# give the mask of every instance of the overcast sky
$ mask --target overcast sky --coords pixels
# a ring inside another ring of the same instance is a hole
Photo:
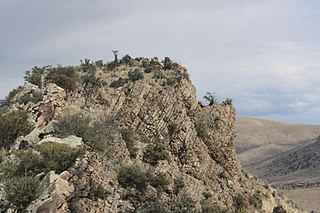
[[[320,42],[320,1],[316,0],[136,0],[90,0],[0,0],[0,98],[4,98],[10,90],[23,83],[24,72],[36,65],[78,65],[83,58],[100,59],[109,61],[113,59],[112,49],[119,49],[119,56],[129,54],[134,57],[140,56],[149,57],[157,56],[162,59],[167,56],[188,68],[193,82],[196,87],[199,101],[207,91],[216,93],[220,101],[232,97],[238,114],[254,116],[293,123],[309,123],[320,124]]]

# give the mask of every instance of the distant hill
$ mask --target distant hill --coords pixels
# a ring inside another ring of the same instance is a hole
[[[318,201],[314,196],[319,197],[320,185],[320,125],[315,125],[289,124],[256,118],[237,116],[236,123],[236,130],[237,134],[236,141],[236,150],[240,159],[242,166],[248,173],[256,176],[266,181],[273,186],[279,189],[283,194],[296,202],[306,209],[310,210],[320,211],[320,205]]]
[[[301,146],[303,146],[309,143],[320,135],[320,125],[289,124],[268,120],[256,118],[252,118],[243,116],[237,116],[236,121],[236,151],[240,159],[241,163],[244,167],[249,167],[253,164],[273,157],[279,154]]]

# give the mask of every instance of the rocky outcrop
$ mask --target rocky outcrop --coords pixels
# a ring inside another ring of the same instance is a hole
[[[39,131],[33,131],[36,143],[53,142],[61,142],[76,145],[82,145],[81,138],[71,136],[61,139],[52,137],[49,130],[39,138],[41,129],[46,129],[56,118],[70,113],[80,112],[91,118],[93,122],[103,119],[111,119],[114,123],[114,137],[105,143],[107,148],[102,153],[88,147],[83,158],[78,160],[68,171],[58,175],[50,173],[43,180],[46,190],[39,200],[28,209],[38,212],[144,212],[152,212],[151,208],[166,209],[162,212],[179,212],[176,208],[186,209],[190,212],[204,212],[206,208],[214,208],[227,209],[232,212],[238,211],[255,212],[268,212],[281,203],[288,212],[302,212],[275,195],[272,195],[273,191],[253,178],[242,173],[240,164],[235,153],[234,145],[235,131],[235,110],[230,102],[216,103],[209,106],[199,105],[195,89],[190,80],[186,69],[178,64],[162,66],[158,61],[153,67],[154,71],[149,71],[142,61],[136,60],[130,64],[122,64],[107,72],[102,69],[97,69],[88,77],[88,70],[80,75],[87,81],[72,93],[68,94],[61,88],[51,83],[43,87],[44,100],[28,110]],[[129,187],[119,181],[120,171],[128,165],[135,166],[139,172],[144,171],[147,177],[143,190],[137,189],[137,185]],[[146,153],[156,155],[156,161],[146,160]],[[154,153],[150,147],[157,147],[153,149],[164,154]]]

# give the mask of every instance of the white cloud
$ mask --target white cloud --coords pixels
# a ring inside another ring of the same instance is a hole
[[[292,122],[307,121],[320,122],[316,117],[308,114],[318,112],[320,88],[317,82],[320,76],[320,31],[317,20],[320,18],[319,3],[304,2],[296,0],[268,1],[245,0],[241,1],[220,1],[206,0],[199,2],[191,0],[165,0],[109,1],[97,0],[90,2],[83,0],[77,1],[73,0],[65,1],[32,0],[31,3],[13,0],[0,3],[0,32],[2,36],[0,43],[0,96],[4,97],[10,88],[16,87],[15,83],[20,82],[24,71],[35,65],[56,64],[76,64],[81,58],[89,57],[95,60],[112,58],[111,49],[118,48],[121,54],[129,53],[133,56],[161,57],[168,56],[189,68],[191,77],[195,84],[200,98],[208,91],[215,92],[220,100],[232,97],[239,113],[280,119]]]

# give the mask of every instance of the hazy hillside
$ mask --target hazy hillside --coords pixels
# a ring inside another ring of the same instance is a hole
[[[236,123],[236,129],[237,135],[235,144],[237,153],[243,166],[248,167],[251,165],[292,149],[311,143],[313,139],[318,137],[320,134],[320,126],[318,125],[287,124],[263,119],[253,118],[241,116],[237,116]]]
[[[320,126],[316,125],[294,125],[271,121],[262,119],[238,116],[236,123],[236,129],[237,133],[236,142],[236,147],[238,155],[245,170],[249,173],[267,181],[270,184],[278,188],[286,196],[298,203],[306,209],[320,211],[320,205],[319,201],[320,191],[320,144],[319,140]]]

